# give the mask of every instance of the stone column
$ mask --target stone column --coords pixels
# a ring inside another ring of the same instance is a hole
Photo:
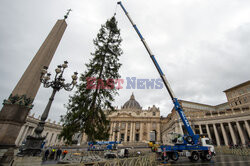
[[[115,141],[115,136],[116,134],[113,130],[112,128],[112,135],[113,133],[112,137],[112,141]],[[114,122],[114,126],[115,128],[115,124]]]
[[[55,135],[54,131],[52,131],[53,133],[52,134],[52,138],[51,136],[50,141],[51,145],[54,145],[54,140],[53,142]]]
[[[143,127],[144,123],[142,122],[140,122],[140,127],[139,132],[140,130],[139,140],[140,142],[144,141],[142,140],[143,138],[143,130],[144,132]]]
[[[236,141],[236,139],[235,134],[231,124],[230,122],[228,123],[230,132],[234,146],[237,142]]]
[[[128,142],[132,142],[133,134],[133,122],[131,120],[130,125],[130,141]]]
[[[228,146],[228,140],[227,136],[223,123],[220,123],[221,128],[223,136],[224,141],[226,146]]]
[[[24,133],[28,131],[27,130],[28,126],[26,125],[22,126],[22,127],[16,140],[16,141],[15,143],[18,147],[23,139]]]
[[[124,142],[127,142],[128,130],[128,123],[125,123],[125,131]]]
[[[206,124],[206,128],[207,132],[209,138],[212,139],[209,128],[208,124]]]
[[[110,122],[110,131],[109,135],[110,133],[109,140],[110,141],[112,141],[113,131],[112,133],[113,127],[113,122]]]
[[[120,141],[120,134],[121,136],[120,132],[121,128],[121,123],[123,122],[119,122],[118,126],[119,130],[119,132],[117,134],[117,141]]]
[[[48,141],[49,145],[53,145],[51,143],[51,139],[53,136],[53,132],[51,130],[48,135]]]
[[[220,138],[218,134],[217,127],[216,129],[216,124],[213,124],[214,131],[216,140],[217,146],[220,146]]]
[[[244,121],[247,132],[249,137],[250,137],[250,130],[249,125],[247,120]]]
[[[32,130],[31,135],[33,135],[36,127],[35,126]]]
[[[236,121],[237,128],[239,133],[242,145],[244,145],[246,142],[245,137],[242,130],[240,125],[238,121]]]
[[[203,134],[201,125],[199,125],[200,134]]]
[[[182,128],[182,124],[179,119],[179,122],[180,134],[184,135],[184,133]],[[160,126],[160,123],[159,124]]]
[[[18,135],[22,126],[25,122],[29,111],[32,107],[33,100],[34,100],[38,90],[40,86],[40,81],[41,69],[45,66],[49,66],[55,52],[65,30],[67,25],[64,19],[62,20],[58,20],[44,42],[23,74],[21,78],[13,90],[8,100],[4,100],[4,105],[0,113],[0,148],[3,149],[15,146],[15,142]],[[14,100],[15,97],[18,100]]]
[[[133,122],[133,133],[132,137],[134,139],[132,139],[134,143],[135,139],[135,132],[136,134],[135,125],[137,123]]]
[[[175,125],[173,126],[174,130],[175,133],[179,133],[179,126],[178,122],[173,124]]]
[[[244,113],[243,109],[241,108],[240,107],[241,113]]]
[[[147,134],[148,140],[149,142],[150,140],[150,135],[151,127],[151,123],[149,121],[147,124],[148,128],[147,126],[148,131],[147,129],[148,133]]]

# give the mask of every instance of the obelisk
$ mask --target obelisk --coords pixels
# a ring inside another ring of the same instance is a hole
[[[40,80],[41,70],[44,66],[48,67],[52,59],[67,26],[66,19],[68,15],[65,15],[64,19],[58,20],[34,57],[14,89],[8,99],[4,100],[3,107],[0,113],[0,149],[4,149],[10,147],[15,147],[15,141],[23,124],[25,123],[28,113],[32,107],[32,104],[35,98],[37,93],[40,86]]]

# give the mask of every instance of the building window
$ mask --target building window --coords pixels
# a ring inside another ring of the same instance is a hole
[[[131,127],[131,123],[128,123],[128,129],[132,128]]]
[[[156,124],[155,121],[152,125],[153,130],[157,129],[156,128]]]
[[[249,109],[248,105],[247,107],[243,107],[242,110],[245,110],[243,111],[248,110],[249,110]]]
[[[121,140],[119,141],[124,141],[124,133],[122,133],[121,136]]]
[[[247,92],[250,92],[250,86],[249,86],[246,88]]]
[[[125,124],[126,126],[125,122],[122,122],[121,129],[125,129]]]
[[[127,140],[129,143],[130,139],[130,136],[127,136]]]
[[[135,137],[136,141],[139,141],[139,134],[138,133],[135,135],[136,139]]]
[[[244,94],[244,90],[242,89],[239,90],[239,95],[240,95]]]
[[[237,95],[236,91],[233,91],[232,93],[232,97],[236,97]]]
[[[156,114],[156,112],[153,112],[153,116],[157,115]]]
[[[140,123],[138,122],[136,122],[136,129],[140,129]]]

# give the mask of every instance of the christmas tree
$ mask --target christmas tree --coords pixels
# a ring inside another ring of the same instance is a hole
[[[114,102],[114,97],[118,94],[118,90],[115,86],[116,82],[120,77],[118,72],[121,65],[119,62],[119,58],[122,53],[120,46],[122,40],[120,36],[120,31],[117,26],[117,22],[114,16],[111,19],[107,20],[105,24],[101,26],[96,38],[92,41],[95,46],[95,52],[90,54],[92,57],[87,65],[86,63],[87,70],[81,75],[79,85],[77,86],[77,90],[73,96],[71,96],[67,105],[67,114],[61,117],[61,121],[63,122],[63,129],[59,137],[63,137],[68,143],[72,143],[72,138],[74,134],[80,132],[85,133],[88,137],[88,141],[103,140],[107,140],[109,136],[109,121],[106,116],[110,111],[114,111],[114,107],[112,105],[113,100]]]

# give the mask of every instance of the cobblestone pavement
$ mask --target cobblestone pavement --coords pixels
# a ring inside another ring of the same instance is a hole
[[[46,160],[48,161],[44,161],[42,164],[42,165],[55,164],[58,162],[55,160]]]
[[[220,154],[215,157],[209,162],[205,162],[200,160],[197,162],[193,162],[189,161],[189,159],[185,157],[181,157],[178,161],[175,162],[170,160],[165,164],[164,163],[160,163],[157,165],[164,165],[183,166],[250,166],[250,156],[249,156],[228,155]],[[46,165],[55,164],[58,162],[54,160],[49,160],[44,162],[43,161],[42,165]]]
[[[176,162],[169,160],[167,164],[158,164],[161,165],[166,165],[183,166],[250,166],[250,156],[243,156],[231,155],[227,155],[219,154],[209,162],[205,162],[200,160],[197,162],[190,162],[188,158],[183,157],[181,158]]]

